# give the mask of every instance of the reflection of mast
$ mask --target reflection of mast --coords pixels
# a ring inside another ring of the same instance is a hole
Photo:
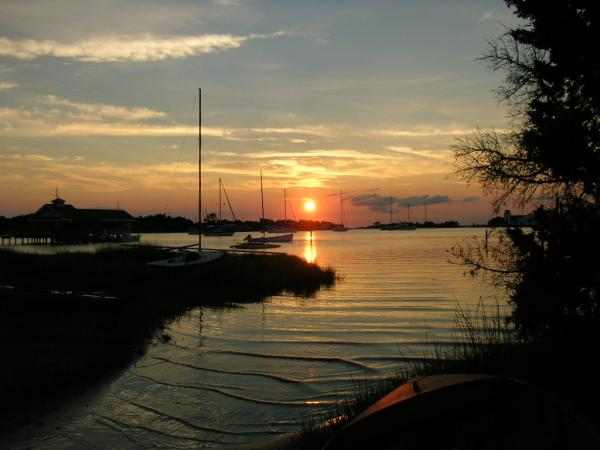
[[[202,334],[203,332],[203,308],[201,305],[199,308],[198,324],[198,328],[199,346],[203,345],[204,338]]]

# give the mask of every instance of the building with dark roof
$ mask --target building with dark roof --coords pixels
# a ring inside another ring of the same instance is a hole
[[[53,241],[58,243],[93,242],[117,242],[130,235],[132,225],[135,220],[133,216],[121,209],[79,209],[67,203],[61,198],[57,197],[49,203],[44,205],[35,212],[29,220],[30,224],[39,231],[46,233],[51,236]]]

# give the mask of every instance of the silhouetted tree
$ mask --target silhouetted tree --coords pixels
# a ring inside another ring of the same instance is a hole
[[[523,336],[535,340],[562,339],[573,334],[589,333],[600,325],[600,266],[589,262],[589,255],[596,256],[600,250],[600,88],[600,59],[594,44],[600,40],[600,3],[589,0],[550,2],[539,0],[505,0],[522,22],[490,44],[489,51],[483,58],[493,70],[505,71],[505,83],[497,90],[500,100],[508,105],[514,123],[509,132],[479,131],[458,141],[454,146],[457,171],[465,180],[479,182],[488,193],[494,194],[496,212],[510,200],[525,206],[540,197],[559,198],[553,208],[539,208],[536,212],[537,227],[533,233],[509,228],[497,247],[486,253],[479,247],[460,247],[455,252],[475,271],[487,271],[495,282],[507,288],[513,305],[513,321]]]

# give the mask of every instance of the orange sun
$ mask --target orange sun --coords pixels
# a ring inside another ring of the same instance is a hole
[[[314,212],[316,208],[316,203],[311,199],[306,199],[304,205],[304,210],[307,212]]]

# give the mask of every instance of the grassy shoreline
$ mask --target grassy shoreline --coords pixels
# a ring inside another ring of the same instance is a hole
[[[600,437],[600,412],[597,407],[600,397],[597,365],[587,344],[598,340],[584,332],[561,342],[527,342],[520,338],[499,313],[487,315],[484,309],[478,309],[474,316],[459,308],[456,313],[456,320],[451,345],[440,345],[433,341],[430,348],[420,358],[412,358],[391,376],[375,381],[357,381],[351,397],[339,403],[316,417],[307,417],[296,433],[266,444],[264,450],[297,450],[320,449],[337,432],[362,412],[391,391],[410,380],[431,375],[456,374],[484,374],[517,379],[525,382],[575,413],[587,424],[596,436]]]
[[[336,278],[333,269],[323,269],[291,255],[228,254],[212,263],[175,269],[146,266],[145,262],[167,257],[165,250],[142,246],[138,248],[107,249],[94,253],[62,253],[54,255],[25,254],[0,249],[0,286],[8,285],[26,289],[32,294],[0,296],[0,311],[4,320],[0,332],[0,349],[6,362],[5,367],[0,373],[0,395],[3,399],[0,416],[7,417],[48,395],[73,385],[93,381],[110,371],[124,367],[144,351],[149,341],[168,322],[198,305],[222,305],[232,302],[260,301],[270,296],[285,293],[309,297],[321,288],[333,285]],[[49,302],[46,296],[35,296],[35,289],[88,292],[101,291],[120,294],[119,300],[109,302],[60,300]]]

